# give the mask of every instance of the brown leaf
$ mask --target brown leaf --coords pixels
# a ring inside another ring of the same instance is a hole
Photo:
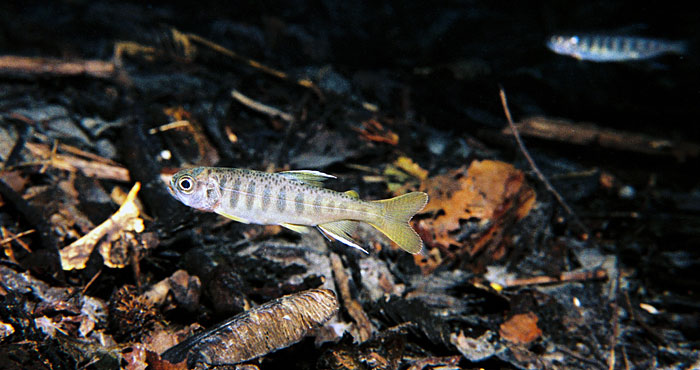
[[[500,326],[499,335],[508,341],[517,344],[527,344],[539,338],[542,334],[541,329],[537,326],[538,318],[534,313],[529,312],[524,314],[516,314]]]
[[[355,128],[356,131],[360,133],[361,137],[366,140],[370,141],[386,143],[394,146],[398,144],[399,140],[399,136],[395,133],[389,129],[384,127],[381,123],[374,119],[370,119],[362,123],[362,128]]]
[[[432,213],[436,216],[431,220],[426,220],[427,226],[432,230],[433,238],[433,243],[446,248],[451,245],[462,245],[455,237],[461,227],[460,220],[479,219],[481,224],[498,224],[497,219],[510,212],[514,212],[517,220],[521,219],[527,215],[534,205],[535,199],[535,192],[525,183],[525,175],[510,164],[497,161],[485,160],[472,162],[468,170],[462,168],[454,170],[446,174],[433,177],[428,179],[422,183],[421,190],[428,192],[430,199],[423,212]]]

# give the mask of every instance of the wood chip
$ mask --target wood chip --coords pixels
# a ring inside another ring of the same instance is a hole
[[[299,341],[311,330],[320,326],[331,318],[338,311],[338,302],[334,292],[324,289],[312,289],[298,293],[284,296],[242,313],[204,332],[189,338],[163,353],[162,358],[173,363],[179,363],[186,359],[190,368],[199,363],[211,365],[230,365],[256,358],[289,346]]]
[[[331,265],[336,282],[345,306],[349,314],[355,322],[357,331],[355,337],[358,342],[363,342],[371,338],[374,330],[374,328],[367,315],[358,301],[352,298],[350,291],[349,278],[343,267],[340,257],[336,253],[331,253]]]
[[[100,244],[100,252],[103,256],[105,265],[112,267],[123,267],[123,261],[115,261],[116,257],[111,248],[111,242],[116,241],[122,232],[134,232],[139,233],[144,230],[143,220],[139,217],[139,210],[135,203],[136,196],[140,188],[140,183],[137,182],[130,191],[125,202],[111,217],[82,237],[68,246],[60,250],[61,263],[64,270],[81,269],[85,268],[85,265],[96,245]]]

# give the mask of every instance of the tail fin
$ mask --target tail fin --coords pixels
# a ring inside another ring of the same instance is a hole
[[[675,41],[677,42],[672,42],[670,45],[670,52],[680,55],[687,54],[688,50],[688,43],[685,41]]]
[[[413,192],[389,199],[376,201],[375,202],[384,205],[383,217],[375,222],[371,222],[370,224],[388,237],[406,251],[413,254],[417,254],[421,251],[423,244],[421,239],[408,223],[415,214],[424,208],[428,200],[428,194],[421,192]]]

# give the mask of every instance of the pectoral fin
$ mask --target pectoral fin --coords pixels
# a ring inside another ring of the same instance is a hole
[[[282,226],[290,230],[300,233],[307,233],[311,230],[308,226],[293,224],[285,223],[283,223],[279,225]]]
[[[356,248],[368,254],[368,252],[356,243],[351,239],[350,234],[355,231],[356,226],[355,222],[351,221],[344,221],[337,221],[318,225],[317,227],[327,236],[351,247]]]
[[[322,186],[322,182],[328,179],[335,179],[336,177],[332,175],[326,174],[322,172],[313,170],[297,170],[295,171],[287,171],[279,172],[278,174],[295,180],[303,182],[307,184],[320,187]]]
[[[220,211],[216,211],[216,213],[220,215],[235,221],[240,222],[245,224],[249,224],[251,222],[248,220],[243,218],[228,214],[224,212]]]

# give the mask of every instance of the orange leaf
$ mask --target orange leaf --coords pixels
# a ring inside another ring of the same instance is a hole
[[[375,119],[371,119],[362,123],[363,128],[355,128],[353,129],[360,133],[362,138],[370,141],[387,143],[394,146],[398,144],[399,140],[399,136],[395,133],[389,129],[385,127]]]
[[[435,243],[444,247],[461,244],[454,238],[461,228],[460,220],[477,219],[486,224],[498,224],[500,218],[511,212],[516,215],[516,220],[521,219],[527,215],[534,205],[535,201],[535,192],[525,183],[525,175],[508,163],[490,160],[472,162],[468,170],[461,168],[448,173],[430,178],[422,183],[421,189],[429,194],[430,200],[423,212],[435,214],[431,224]],[[495,234],[495,229],[490,231]]]
[[[500,325],[499,333],[501,337],[513,343],[520,344],[527,344],[537,339],[542,335],[542,331],[537,325],[538,319],[536,315],[531,312],[523,314],[516,314],[508,320]]]

